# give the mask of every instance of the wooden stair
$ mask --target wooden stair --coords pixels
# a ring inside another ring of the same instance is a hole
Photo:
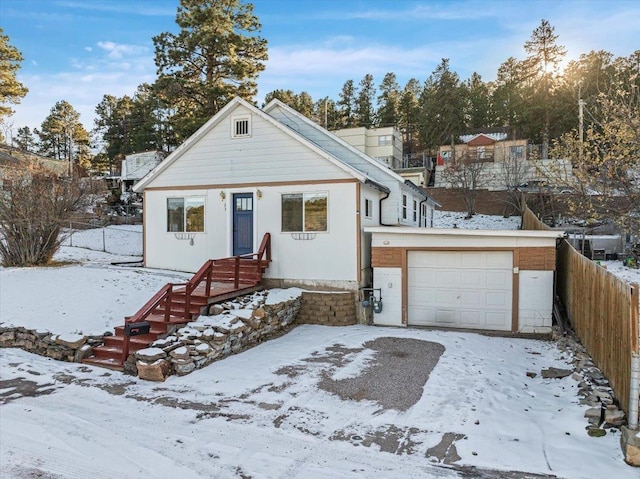
[[[125,318],[125,325],[116,327],[113,336],[105,336],[103,345],[93,348],[92,356],[82,359],[83,363],[122,371],[128,355],[138,350],[146,348],[156,340],[169,334],[176,328],[197,318],[205,308],[212,304],[228,300],[261,289],[262,276],[271,261],[270,234],[266,232],[257,253],[206,261],[198,272],[185,284],[168,283],[149,300],[135,315]],[[126,335],[127,326],[145,322],[149,324],[149,333],[137,335]]]

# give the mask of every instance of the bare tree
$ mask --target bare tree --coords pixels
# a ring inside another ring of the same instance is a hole
[[[461,195],[465,204],[467,211],[466,219],[470,219],[475,213],[475,204],[478,192],[486,183],[486,178],[485,169],[486,163],[481,161],[473,161],[463,157],[462,159],[449,163],[443,172],[443,177],[448,184]]]
[[[585,221],[611,221],[617,223],[621,229],[633,236],[640,237],[640,93],[636,87],[625,88],[623,83],[609,93],[601,93],[593,110],[597,123],[586,129],[583,139],[575,132],[563,135],[554,145],[553,153],[558,157],[570,159],[573,165],[572,188],[575,193],[568,198],[570,213]]]
[[[3,188],[0,192],[0,256],[4,266],[15,266],[19,267],[48,264],[62,242],[61,229],[62,222],[83,206],[87,196],[81,180],[71,179],[60,179],[53,173],[40,165],[33,163],[9,173],[3,180]]]
[[[518,187],[525,183],[530,179],[532,171],[531,164],[527,159],[508,156],[500,163],[500,180],[506,189],[508,193],[503,214],[506,218],[509,214],[509,210],[515,210],[521,215],[524,210],[526,202],[525,195]]]

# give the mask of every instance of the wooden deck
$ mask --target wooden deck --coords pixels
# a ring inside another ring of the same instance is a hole
[[[267,232],[257,253],[236,257],[208,260],[188,282],[183,284],[168,283],[159,291],[134,315],[126,318],[123,326],[116,327],[113,336],[105,336],[103,345],[94,347],[90,357],[83,359],[84,363],[122,371],[129,354],[147,347],[156,340],[173,332],[176,328],[193,320],[202,314],[207,314],[209,305],[225,301],[263,289],[261,283],[262,275],[270,263],[270,236]],[[147,326],[149,331],[143,334],[131,333],[132,325],[142,325],[143,332]]]

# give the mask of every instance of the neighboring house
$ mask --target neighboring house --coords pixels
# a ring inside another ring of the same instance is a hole
[[[437,162],[438,166],[445,165],[453,159],[464,161],[501,162],[509,159],[518,160],[524,160],[528,159],[528,140],[507,140],[507,133],[479,133],[479,134],[459,136],[463,144],[449,145],[444,145],[439,147]]]
[[[126,155],[122,161],[121,172],[121,177],[120,175],[122,193],[130,191],[134,184],[142,179],[151,171],[167,156],[165,152],[159,151],[148,151]]]
[[[195,271],[208,259],[255,252],[264,234],[271,233],[272,262],[264,275],[268,285],[295,285],[355,290],[371,283],[370,236],[362,231],[367,226],[394,225],[429,227],[437,203],[421,190],[380,163],[277,100],[273,100],[262,110],[236,97],[135,186],[133,191],[144,192],[144,263],[148,267]]]
[[[332,133],[368,156],[373,158],[381,162],[391,169],[402,168],[403,152],[403,143],[401,131],[394,127],[384,127],[368,129],[364,127],[356,127],[332,131]]]
[[[443,145],[439,147],[436,165],[430,173],[433,178],[432,187],[451,188],[451,179],[446,172],[448,167],[455,163],[473,163],[477,165],[477,189],[501,190],[525,186],[531,182],[537,182],[562,189],[573,183],[573,177],[570,160],[556,159],[539,159],[530,153],[531,147],[526,139],[518,140],[508,140],[507,132],[479,133],[460,136],[461,144]]]

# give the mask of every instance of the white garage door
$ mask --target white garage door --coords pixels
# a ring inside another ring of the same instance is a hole
[[[510,330],[512,318],[513,261],[512,252],[496,251],[466,251],[460,252],[448,251],[408,252],[408,325],[414,325],[499,330]]]

